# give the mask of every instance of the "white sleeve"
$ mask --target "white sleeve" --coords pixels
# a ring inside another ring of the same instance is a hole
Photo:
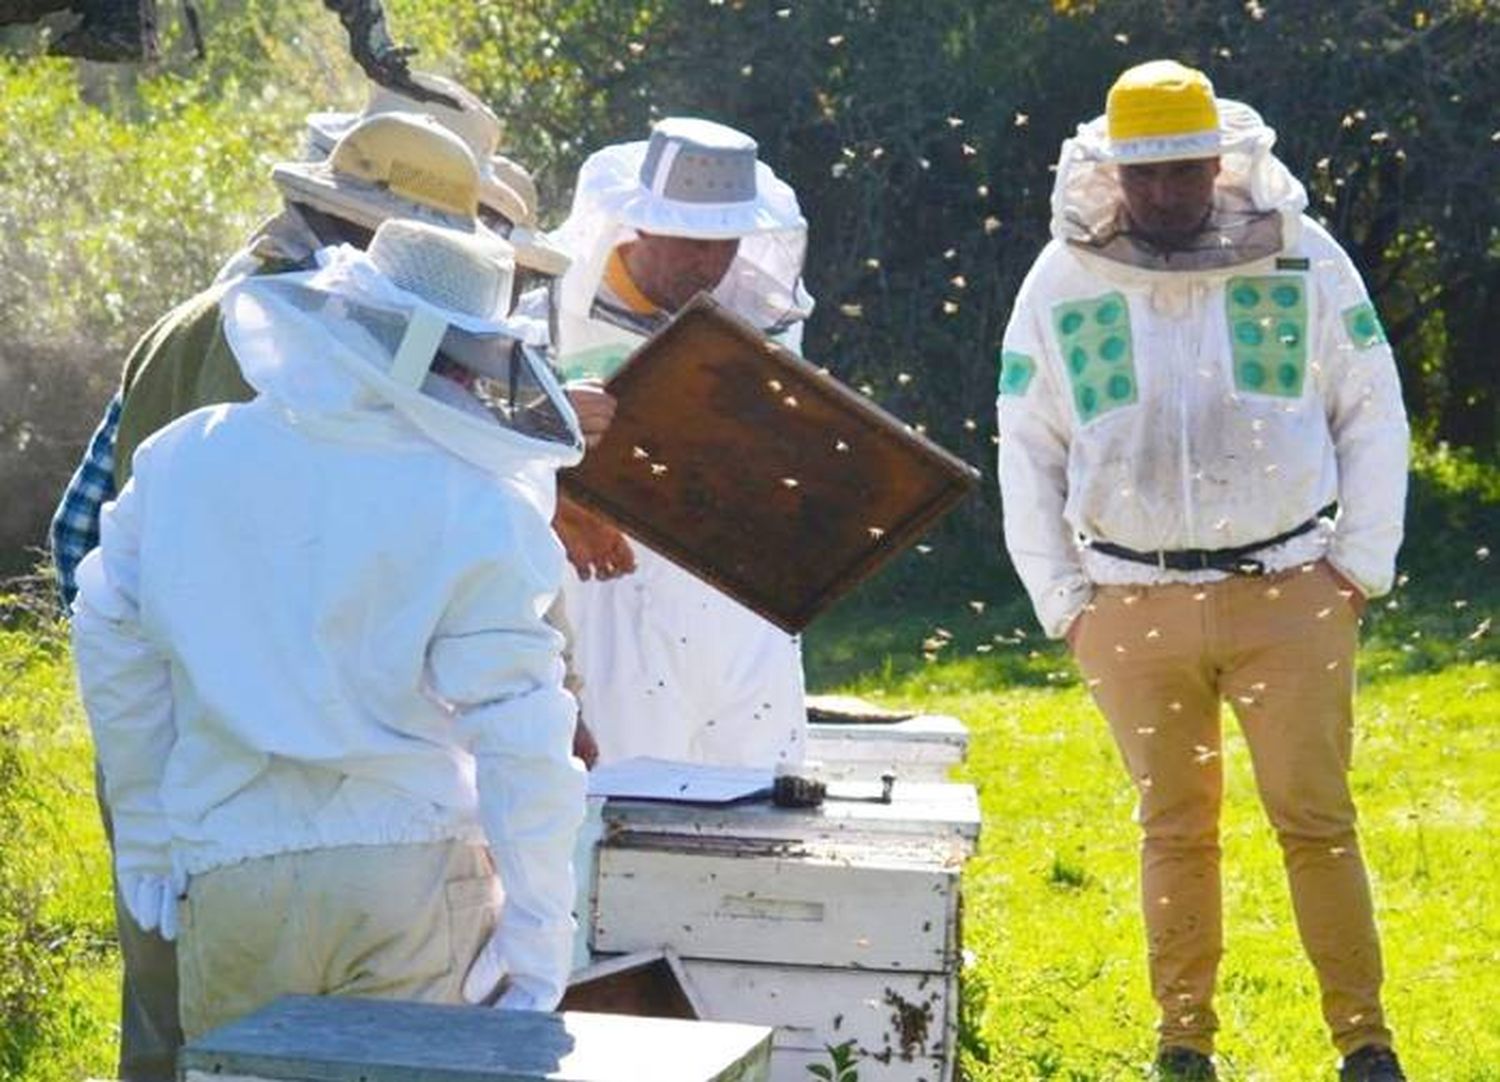
[[[78,592],[72,612],[72,641],[79,683],[105,782],[105,796],[114,824],[114,854],[121,895],[133,917],[145,930],[159,928],[166,939],[175,933],[175,901],[182,885],[172,871],[170,830],[161,801],[161,785],[166,763],[176,739],[169,663],[165,652],[143,632],[139,607],[141,523],[144,499],[141,486],[149,469],[148,456],[138,453],[136,474],[117,500],[102,508],[100,545],[78,566]]]
[[[571,752],[577,705],[563,686],[562,636],[543,619],[561,572],[561,554],[556,554],[554,575],[548,561],[529,558],[538,544],[557,544],[550,531],[530,537],[505,527],[493,540],[496,559],[474,569],[444,617],[428,652],[428,678],[435,693],[456,712],[462,737],[476,760],[480,813],[506,898],[495,943],[513,988],[501,1004],[551,1011],[564,991],[572,959],[574,883],[571,857],[584,810],[585,772]]]
[[[1000,437],[998,470],[1006,546],[1014,566],[1030,596],[1040,624],[1050,637],[1061,638],[1091,596],[1092,587],[1084,573],[1074,535],[1064,516],[1067,493],[1069,429],[1062,409],[1067,397],[1060,394],[1045,358],[1045,346],[1023,285],[1004,338],[997,409]]]
[[[1329,560],[1370,598],[1389,591],[1395,575],[1395,558],[1402,539],[1407,484],[1409,431],[1394,357],[1358,272],[1341,250],[1320,275],[1323,305],[1320,333],[1321,356],[1327,368],[1324,401],[1337,460],[1339,510],[1329,554]]]
[[[778,335],[773,336],[773,340],[779,343],[799,356],[803,356],[802,350],[804,337],[805,321],[799,320]]]

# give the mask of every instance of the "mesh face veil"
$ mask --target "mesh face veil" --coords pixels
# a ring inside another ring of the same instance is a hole
[[[548,364],[545,348],[504,337],[479,337],[449,328],[432,363],[432,376],[456,384],[504,427],[527,438],[572,447],[577,435],[571,409]]]
[[[1272,152],[1276,135],[1252,108],[1234,100],[1216,99],[1215,106],[1220,125],[1215,135],[1219,165],[1211,216],[1192,244],[1166,255],[1152,247],[1137,244],[1121,221],[1123,197],[1119,175],[1120,162],[1108,133],[1105,115],[1083,125],[1062,146],[1051,199],[1052,235],[1082,251],[1125,266],[1156,272],[1208,272],[1265,259],[1294,238],[1307,200],[1304,188]]]
[[[583,448],[575,414],[545,361],[546,327],[538,321],[509,315],[515,279],[503,242],[458,233],[440,237],[433,227],[393,220],[380,228],[368,254],[347,247],[323,250],[317,271],[247,280],[226,301],[226,331],[243,368],[284,384],[299,382],[298,358],[326,356],[360,383],[366,404],[389,403],[435,440],[448,445],[498,439],[523,452],[558,466],[577,462]],[[300,386],[293,397],[306,406],[308,386]]]
[[[692,118],[667,118],[659,123],[649,140],[609,146],[589,157],[580,172],[570,215],[553,238],[575,256],[575,266],[565,279],[560,303],[565,316],[587,318],[597,297],[611,253],[643,232],[675,237],[739,240],[737,255],[712,295],[766,333],[779,333],[810,315],[814,303],[802,280],[808,230],[792,189],[757,158],[756,144],[750,137],[721,125]]]

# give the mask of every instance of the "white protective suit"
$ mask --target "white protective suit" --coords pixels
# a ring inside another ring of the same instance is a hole
[[[1082,540],[1105,541],[1143,552],[1240,547],[1288,532],[1337,500],[1338,518],[1255,555],[1272,572],[1326,557],[1370,597],[1389,590],[1402,531],[1408,433],[1393,357],[1361,279],[1345,253],[1323,228],[1304,215],[1306,192],[1272,153],[1275,135],[1247,105],[1219,100],[1224,146],[1210,226],[1192,251],[1162,253],[1131,237],[1121,226],[1121,193],[1101,116],[1063,144],[1052,200],[1052,237],[1021,286],[1004,340],[998,409],[1001,437],[999,463],[1007,547],[1048,635],[1061,637],[1099,584],[1214,580],[1225,572],[1163,570],[1086,549]]]
[[[549,526],[555,498],[550,470],[580,460],[577,420],[545,368],[531,386],[543,402],[538,425],[505,427],[456,383],[428,374],[434,337],[409,385],[389,376],[417,302],[350,247],[320,252],[321,270],[242,282],[222,301],[226,333],[256,400],[189,413],[141,444],[132,481],[103,515],[102,545],[83,562],[73,624],[78,668],[115,818],[119,880],[136,920],[171,937],[178,896],[191,875],[259,856],[336,847],[488,839],[506,896],[499,929],[486,953],[492,978],[507,970],[513,983],[500,1005],[550,1010],[561,993],[570,964],[573,838],[583,811],[584,774],[570,751],[577,705],[562,687],[561,636],[542,620],[561,580],[564,556]]]
[[[581,581],[569,570],[563,592],[576,635],[573,660],[582,678],[582,713],[599,743],[601,763],[639,755],[721,764],[760,766],[801,762],[806,724],[800,641],[632,538],[638,570],[611,582]],[[642,229],[659,234],[709,238],[740,237],[738,255],[713,295],[725,305],[792,349],[800,348],[802,324],[814,304],[801,281],[807,228],[792,190],[763,163],[755,162],[755,200],[740,204],[696,204],[672,200],[641,180],[647,141],[608,147],[592,155],[581,169],[570,216],[554,236],[575,258],[563,281],[557,362],[567,377],[608,376],[667,316],[632,321],[600,289],[610,254]]]

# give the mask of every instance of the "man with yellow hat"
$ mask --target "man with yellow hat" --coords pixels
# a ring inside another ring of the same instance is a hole
[[[535,230],[535,190],[520,168],[497,157],[500,122],[476,97],[449,81],[417,76],[457,100],[458,108],[426,106],[377,90],[362,114],[314,114],[308,118],[310,161],[282,163],[272,174],[285,204],[220,271],[215,285],[173,309],[145,334],[127,359],[120,389],[110,403],[53,517],[51,547],[65,606],[74,600],[76,565],[98,544],[100,510],[129,481],[134,450],[143,440],[179,416],[205,405],[247,400],[254,395],[225,339],[219,305],[225,291],[243,276],[311,268],[317,248],[336,243],[367,244],[376,226],[390,217],[406,217],[449,228],[514,238],[516,291],[566,270],[567,258]],[[177,1010],[177,961],[171,944],[133,922],[121,903],[116,912],[124,967],[119,1077],[126,1082],[162,1082],[175,1078],[175,1049],[182,1043]],[[600,409],[579,409],[586,429],[598,429]]]
[[[1142,833],[1142,896],[1153,994],[1160,1006],[1158,1076],[1173,1079],[1213,1079],[1214,987],[1222,945],[1218,821],[1223,782],[1219,704],[1230,702],[1249,746],[1260,796],[1282,846],[1299,932],[1320,983],[1324,1015],[1349,1082],[1402,1080],[1381,1006],[1382,960],[1349,786],[1355,651],[1362,608],[1391,587],[1405,501],[1408,433],[1393,356],[1357,271],[1327,231],[1304,214],[1306,191],[1271,152],[1275,135],[1251,108],[1216,96],[1203,73],[1168,60],[1128,69],[1110,91],[1106,113],[1063,143],[1052,200],[1052,238],[1021,286],[1004,341],[999,389],[999,471],[1007,548],[1048,634],[1068,641],[1136,784]]]

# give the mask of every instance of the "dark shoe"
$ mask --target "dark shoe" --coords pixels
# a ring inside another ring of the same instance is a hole
[[[1218,1076],[1211,1058],[1197,1051],[1181,1047],[1169,1047],[1161,1050],[1155,1062],[1154,1077],[1161,1082],[1216,1082]]]
[[[1407,1082],[1394,1050],[1382,1045],[1367,1045],[1344,1057],[1339,1074],[1340,1082]]]

